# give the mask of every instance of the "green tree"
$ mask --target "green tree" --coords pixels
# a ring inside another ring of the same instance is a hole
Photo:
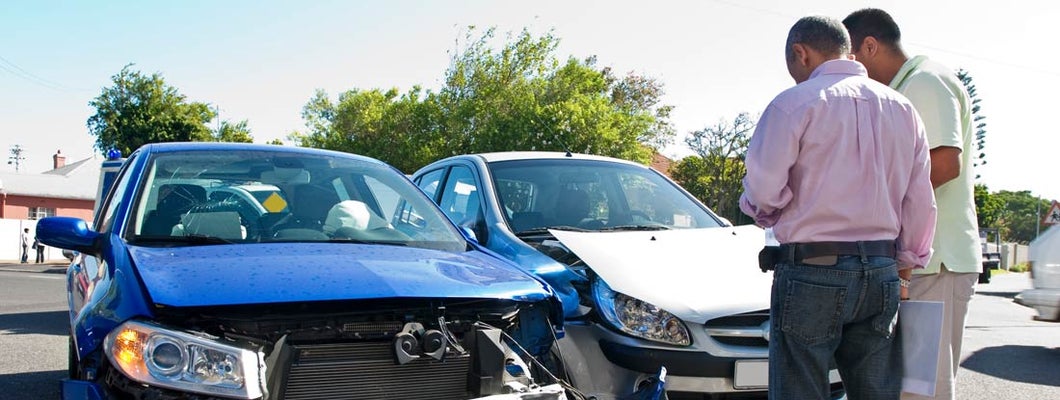
[[[377,89],[367,90],[353,89],[340,94],[337,105],[331,101],[326,92],[319,90],[303,109],[303,118],[309,131],[305,133],[294,133],[288,137],[303,146],[344,151],[368,156],[380,159],[403,171],[411,172],[439,157],[444,149],[434,137],[440,130],[433,126],[437,120],[438,108],[432,94],[428,93],[429,98],[423,99],[423,91],[417,87],[399,96],[396,88],[383,92]]]
[[[670,141],[674,133],[669,118],[671,107],[659,104],[663,86],[656,80],[632,74],[619,78],[611,74],[610,69],[597,67],[595,58],[559,60],[554,54],[559,41],[551,34],[536,37],[525,30],[511,38],[499,49],[490,46],[496,35],[492,28],[476,38],[472,29],[466,37],[466,47],[452,58],[441,89],[436,93],[417,87],[401,95],[397,90],[353,89],[341,94],[335,103],[324,91],[317,91],[302,110],[307,130],[289,136],[301,145],[346,151],[378,158],[408,173],[432,161],[449,155],[480,152],[520,150],[567,150],[649,162],[653,150]]]
[[[124,154],[129,154],[144,144],[156,142],[189,141],[210,141],[214,138],[206,124],[216,116],[206,103],[186,101],[186,97],[175,88],[166,84],[159,73],[148,75],[132,70],[131,64],[126,66],[116,75],[112,76],[113,86],[104,88],[99,96],[88,103],[97,111],[87,121],[89,132],[96,137],[95,147],[102,152],[115,147]]]
[[[684,141],[696,155],[684,158],[672,167],[671,172],[677,182],[720,215],[738,224],[751,222],[739,209],[739,198],[742,192],[742,179],[746,173],[744,161],[750,136],[754,129],[755,123],[750,115],[745,112],[736,116],[731,122],[722,118],[717,124],[691,133]]]
[[[1029,191],[999,191],[993,195],[1004,206],[998,216],[999,229],[1004,240],[1022,243],[1028,243],[1035,238],[1040,227],[1041,217],[1038,213],[1040,209],[1043,212],[1049,208],[1051,201],[1033,196]]]
[[[974,195],[978,225],[980,228],[998,227],[1000,217],[1004,211],[1005,203],[1000,197],[990,193],[987,185],[977,184],[974,187]]]
[[[246,119],[234,124],[227,121],[221,122],[220,126],[213,134],[213,140],[221,142],[230,142],[253,143],[253,138]]]
[[[972,122],[975,136],[975,153],[973,156],[973,162],[974,166],[986,165],[985,144],[986,132],[985,127],[988,125],[982,121],[987,118],[980,113],[981,107],[979,104],[981,100],[977,95],[977,91],[970,74],[965,69],[958,69],[956,74],[965,87],[971,101],[971,109],[973,120]],[[980,178],[977,173],[976,178]]]

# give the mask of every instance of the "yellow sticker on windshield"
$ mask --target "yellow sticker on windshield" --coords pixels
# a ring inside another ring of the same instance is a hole
[[[270,213],[279,213],[287,207],[287,203],[277,192],[273,192],[262,204]]]

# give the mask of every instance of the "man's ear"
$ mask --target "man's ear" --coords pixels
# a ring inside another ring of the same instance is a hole
[[[809,63],[809,55],[806,48],[804,44],[798,43],[794,43],[792,46],[792,53],[794,57],[794,63],[806,67]]]
[[[880,49],[880,44],[875,37],[868,36],[864,38],[860,46],[858,47],[861,53],[871,57],[875,57]]]

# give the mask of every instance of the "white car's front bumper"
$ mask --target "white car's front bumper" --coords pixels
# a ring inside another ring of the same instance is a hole
[[[1018,303],[1035,309],[1038,313],[1037,319],[1057,321],[1060,320],[1060,289],[1028,289],[1017,295],[1015,299]]]

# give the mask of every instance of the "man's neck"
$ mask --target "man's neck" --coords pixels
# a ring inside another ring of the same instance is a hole
[[[895,49],[893,54],[886,58],[878,70],[878,74],[870,74],[871,78],[880,82],[886,85],[890,84],[904,64],[910,59],[901,49]]]

